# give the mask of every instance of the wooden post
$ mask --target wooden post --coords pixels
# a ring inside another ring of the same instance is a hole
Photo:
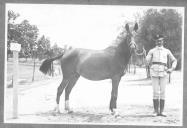
[[[34,63],[33,68],[33,72],[32,83],[34,81],[35,69],[35,56],[34,58]]]
[[[33,72],[32,83],[34,81],[35,73],[35,69],[36,61],[35,63],[36,57],[36,52],[38,47],[37,46],[36,44],[33,49],[33,55],[34,63],[33,68]]]
[[[13,118],[18,118],[18,81],[19,75],[18,68],[19,70],[18,54],[21,48],[21,45],[17,43],[11,43],[11,47],[10,47],[13,52]]]
[[[171,68],[171,61],[169,57],[167,57],[167,65],[168,69]],[[169,77],[168,82],[171,83],[171,73],[169,73]]]

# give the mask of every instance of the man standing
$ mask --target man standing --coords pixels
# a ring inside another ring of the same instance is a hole
[[[162,116],[167,117],[165,116],[167,115],[163,114],[165,101],[165,90],[167,82],[167,73],[170,73],[176,68],[177,62],[176,58],[173,55],[169,49],[164,48],[163,43],[164,45],[164,37],[161,35],[157,35],[156,38],[156,47],[154,48],[149,51],[147,56],[146,57],[147,64],[150,65],[150,71],[152,83],[153,89],[153,102],[154,112],[156,115],[157,116]],[[171,59],[172,66],[169,69],[167,68],[168,58]]]

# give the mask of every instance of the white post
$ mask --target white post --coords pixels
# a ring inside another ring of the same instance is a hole
[[[18,118],[18,81],[19,75],[18,68],[19,70],[18,58],[18,54],[21,48],[21,45],[17,43],[11,43],[11,47],[10,48],[13,52],[13,118]]]

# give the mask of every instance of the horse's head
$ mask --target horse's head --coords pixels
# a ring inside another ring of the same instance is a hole
[[[135,51],[137,47],[136,42],[135,44],[135,39],[134,39],[136,32],[138,29],[138,24],[136,23],[133,29],[134,30],[130,30],[129,26],[127,23],[125,27],[126,29],[127,34],[126,35],[126,43],[127,43],[129,47],[131,52]]]

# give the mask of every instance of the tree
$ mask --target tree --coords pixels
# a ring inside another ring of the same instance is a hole
[[[14,41],[20,44],[21,44],[21,49],[20,56],[23,57],[27,58],[32,56],[33,48],[35,47],[36,43],[36,42],[38,35],[39,30],[38,30],[37,26],[33,25],[30,24],[28,20],[25,20],[20,23],[21,24],[16,24],[15,21],[20,15],[19,14],[14,12],[10,10],[8,12],[8,32],[7,37],[8,35],[7,49],[8,53],[7,51],[8,56],[11,53],[10,48],[10,43]]]
[[[145,47],[146,51],[148,51],[155,46],[155,37],[157,34],[161,34],[165,36],[166,42],[165,46],[169,49],[171,50],[171,51],[177,59],[178,61],[178,68],[182,67],[181,66],[181,62],[182,40],[182,17],[176,10],[172,9],[164,9],[160,10],[154,9],[150,9],[146,11],[145,14],[140,21],[141,28],[138,36],[139,37],[139,41],[143,43]]]
[[[20,38],[18,38],[18,43],[19,41],[22,47],[21,52],[21,56],[25,57],[26,58],[31,57],[33,52],[34,47],[36,46],[36,42],[38,35],[38,31],[39,31],[37,27],[34,25],[32,25],[28,22],[30,21],[25,20],[23,21],[19,24],[18,25],[18,30],[21,34]]]
[[[20,16],[19,14],[14,12],[11,10],[9,10],[8,13],[8,22],[7,27],[8,31],[7,38],[7,60],[9,56],[10,53],[11,55],[10,47],[10,43],[14,41],[18,41],[17,40],[20,36],[21,35],[17,29],[17,25],[14,23],[16,19]]]
[[[64,49],[59,47],[56,43],[52,46],[51,50],[52,49],[54,56],[59,56],[57,55],[62,54],[63,51],[64,53]]]
[[[50,56],[48,55],[51,48],[50,44],[50,40],[48,39],[43,35],[41,38],[40,36],[40,38],[37,42],[37,48],[38,46],[37,50],[37,54],[40,60],[45,58],[45,54],[46,55]]]

